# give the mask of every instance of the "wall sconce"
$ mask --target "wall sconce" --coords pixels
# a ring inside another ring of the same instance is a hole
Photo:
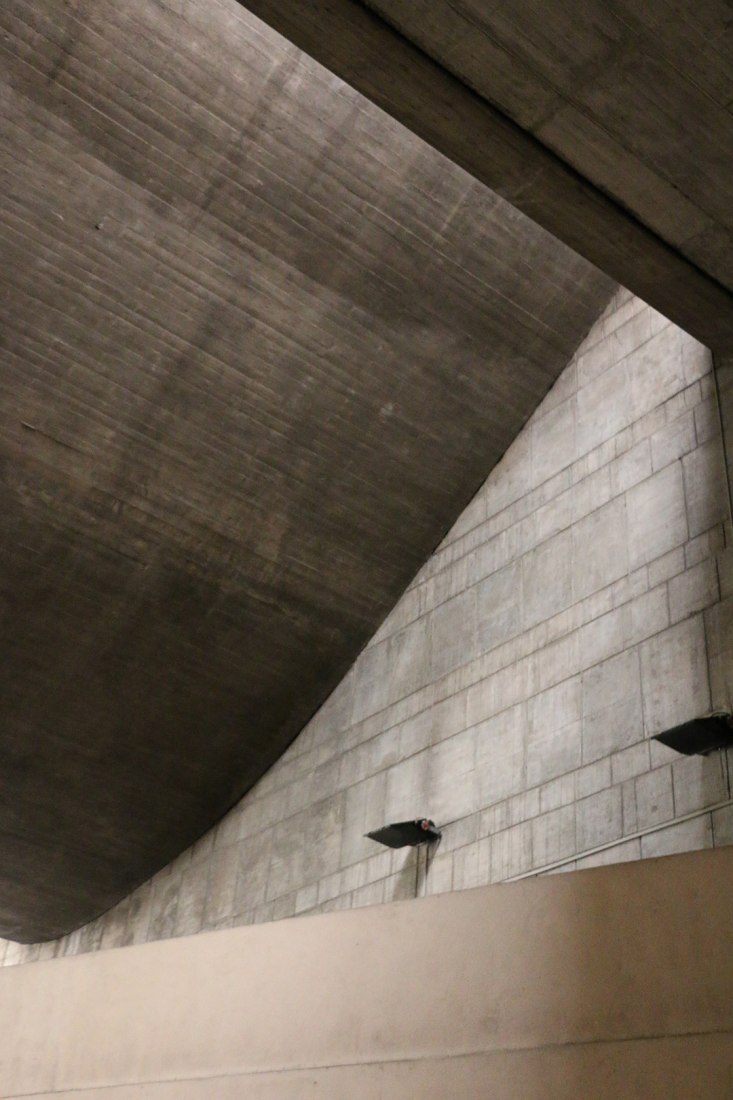
[[[372,832],[368,832],[365,836],[391,848],[400,848],[406,846],[416,846],[426,843],[431,843],[439,840],[442,834],[436,827],[432,820],[425,818],[419,818],[414,820],[387,825]]]
[[[733,717],[727,713],[716,713],[708,716],[694,719],[656,735],[653,739],[678,752],[687,755],[699,754],[707,755],[717,750],[733,747]]]

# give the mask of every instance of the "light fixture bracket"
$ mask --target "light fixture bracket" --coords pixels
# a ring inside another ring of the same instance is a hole
[[[428,818],[417,818],[410,821],[389,824],[379,829],[369,832],[365,836],[391,848],[399,848],[407,846],[416,846],[427,843],[433,843],[440,839],[441,833],[436,827],[433,821]]]
[[[719,712],[691,720],[656,735],[653,739],[684,755],[707,755],[717,750],[733,747],[733,718],[728,712]]]

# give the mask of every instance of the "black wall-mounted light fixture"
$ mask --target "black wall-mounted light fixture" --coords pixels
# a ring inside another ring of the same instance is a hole
[[[425,818],[420,818],[409,821],[390,824],[374,831],[368,832],[365,836],[391,848],[399,848],[407,846],[415,846],[440,840],[441,834],[432,820]]]
[[[687,755],[707,755],[717,750],[733,747],[733,717],[728,713],[716,713],[711,715],[694,719],[656,735],[653,739],[678,752]]]

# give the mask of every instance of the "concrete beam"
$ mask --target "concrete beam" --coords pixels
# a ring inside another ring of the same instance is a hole
[[[247,0],[246,7],[307,53],[572,248],[713,349],[733,347],[733,300],[728,290],[688,260],[532,136],[357,0],[315,0],[311,3],[294,5],[287,0]]]

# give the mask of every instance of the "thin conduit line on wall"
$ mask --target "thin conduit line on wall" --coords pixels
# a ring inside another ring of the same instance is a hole
[[[643,830],[637,831],[628,835],[551,863],[503,880],[501,882],[513,882],[540,875],[552,870],[575,862],[579,860],[610,849],[627,842],[660,832],[677,825],[712,813],[717,810],[733,806],[733,798],[723,801]]]

